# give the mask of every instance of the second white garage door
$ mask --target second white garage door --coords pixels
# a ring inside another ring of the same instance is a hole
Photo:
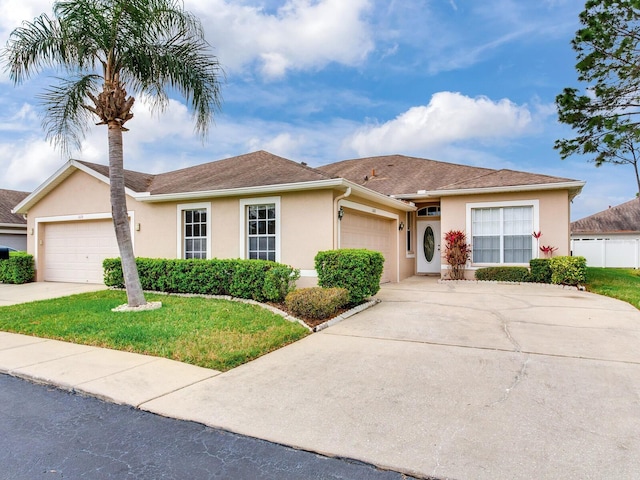
[[[105,258],[111,258],[120,257],[112,221],[108,220],[99,220],[53,223],[45,224],[44,243],[44,281],[51,281],[81,283],[103,283],[103,272],[102,263]]]
[[[393,226],[393,220],[378,216],[365,214],[348,209],[344,209],[344,215],[340,223],[340,248],[362,248],[381,252],[385,258],[385,263],[381,281],[383,283],[395,280],[395,264],[393,252],[395,248],[393,235],[394,231]]]

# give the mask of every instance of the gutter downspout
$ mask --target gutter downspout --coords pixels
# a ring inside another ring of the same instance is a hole
[[[339,203],[341,200],[350,196],[352,191],[351,187],[349,186],[344,193],[345,194],[340,195],[334,199],[334,230],[333,249],[337,249],[340,248],[339,241],[339,222],[338,215]]]

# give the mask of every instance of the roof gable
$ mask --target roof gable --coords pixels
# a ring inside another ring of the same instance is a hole
[[[0,189],[0,224],[5,224],[26,225],[26,221],[21,215],[12,213],[12,209],[16,206],[30,194],[28,192]]]
[[[640,232],[640,198],[636,198],[632,200],[578,220],[571,223],[571,233],[574,234],[580,233],[584,234],[605,233],[623,233]]]

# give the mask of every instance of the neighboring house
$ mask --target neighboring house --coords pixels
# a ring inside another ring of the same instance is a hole
[[[0,246],[9,247],[18,250],[27,251],[27,221],[22,215],[12,213],[12,209],[26,198],[29,194],[28,192],[0,189]]]
[[[584,256],[587,260],[587,265],[597,267],[640,268],[640,197],[571,223],[571,248],[574,256]]]
[[[569,254],[569,220],[570,200],[579,193],[585,182],[520,172],[471,167],[397,155],[350,160],[313,168],[261,151],[157,175],[126,171],[125,184],[136,256],[167,258],[264,258],[286,263],[302,270],[299,285],[316,284],[314,257],[318,251],[339,248],[366,248],[382,252],[385,258],[383,282],[396,282],[415,274],[446,274],[446,265],[441,264],[441,234],[452,229],[465,230],[474,249],[472,268],[500,264],[526,264],[537,252],[530,233],[542,229],[546,240],[558,247],[558,254]],[[118,255],[111,219],[108,189],[108,167],[72,159],[14,209],[17,213],[28,214],[29,250],[36,256],[37,280],[95,282],[102,281],[101,259]]]

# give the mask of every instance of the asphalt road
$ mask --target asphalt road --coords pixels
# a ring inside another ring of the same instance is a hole
[[[210,428],[197,423],[176,420],[113,404],[0,374],[0,477],[9,480],[63,479],[68,480],[84,478],[95,480],[110,479],[259,479],[336,479],[399,480],[409,478],[396,472],[378,470],[373,466],[342,459],[330,458],[235,434]]]

